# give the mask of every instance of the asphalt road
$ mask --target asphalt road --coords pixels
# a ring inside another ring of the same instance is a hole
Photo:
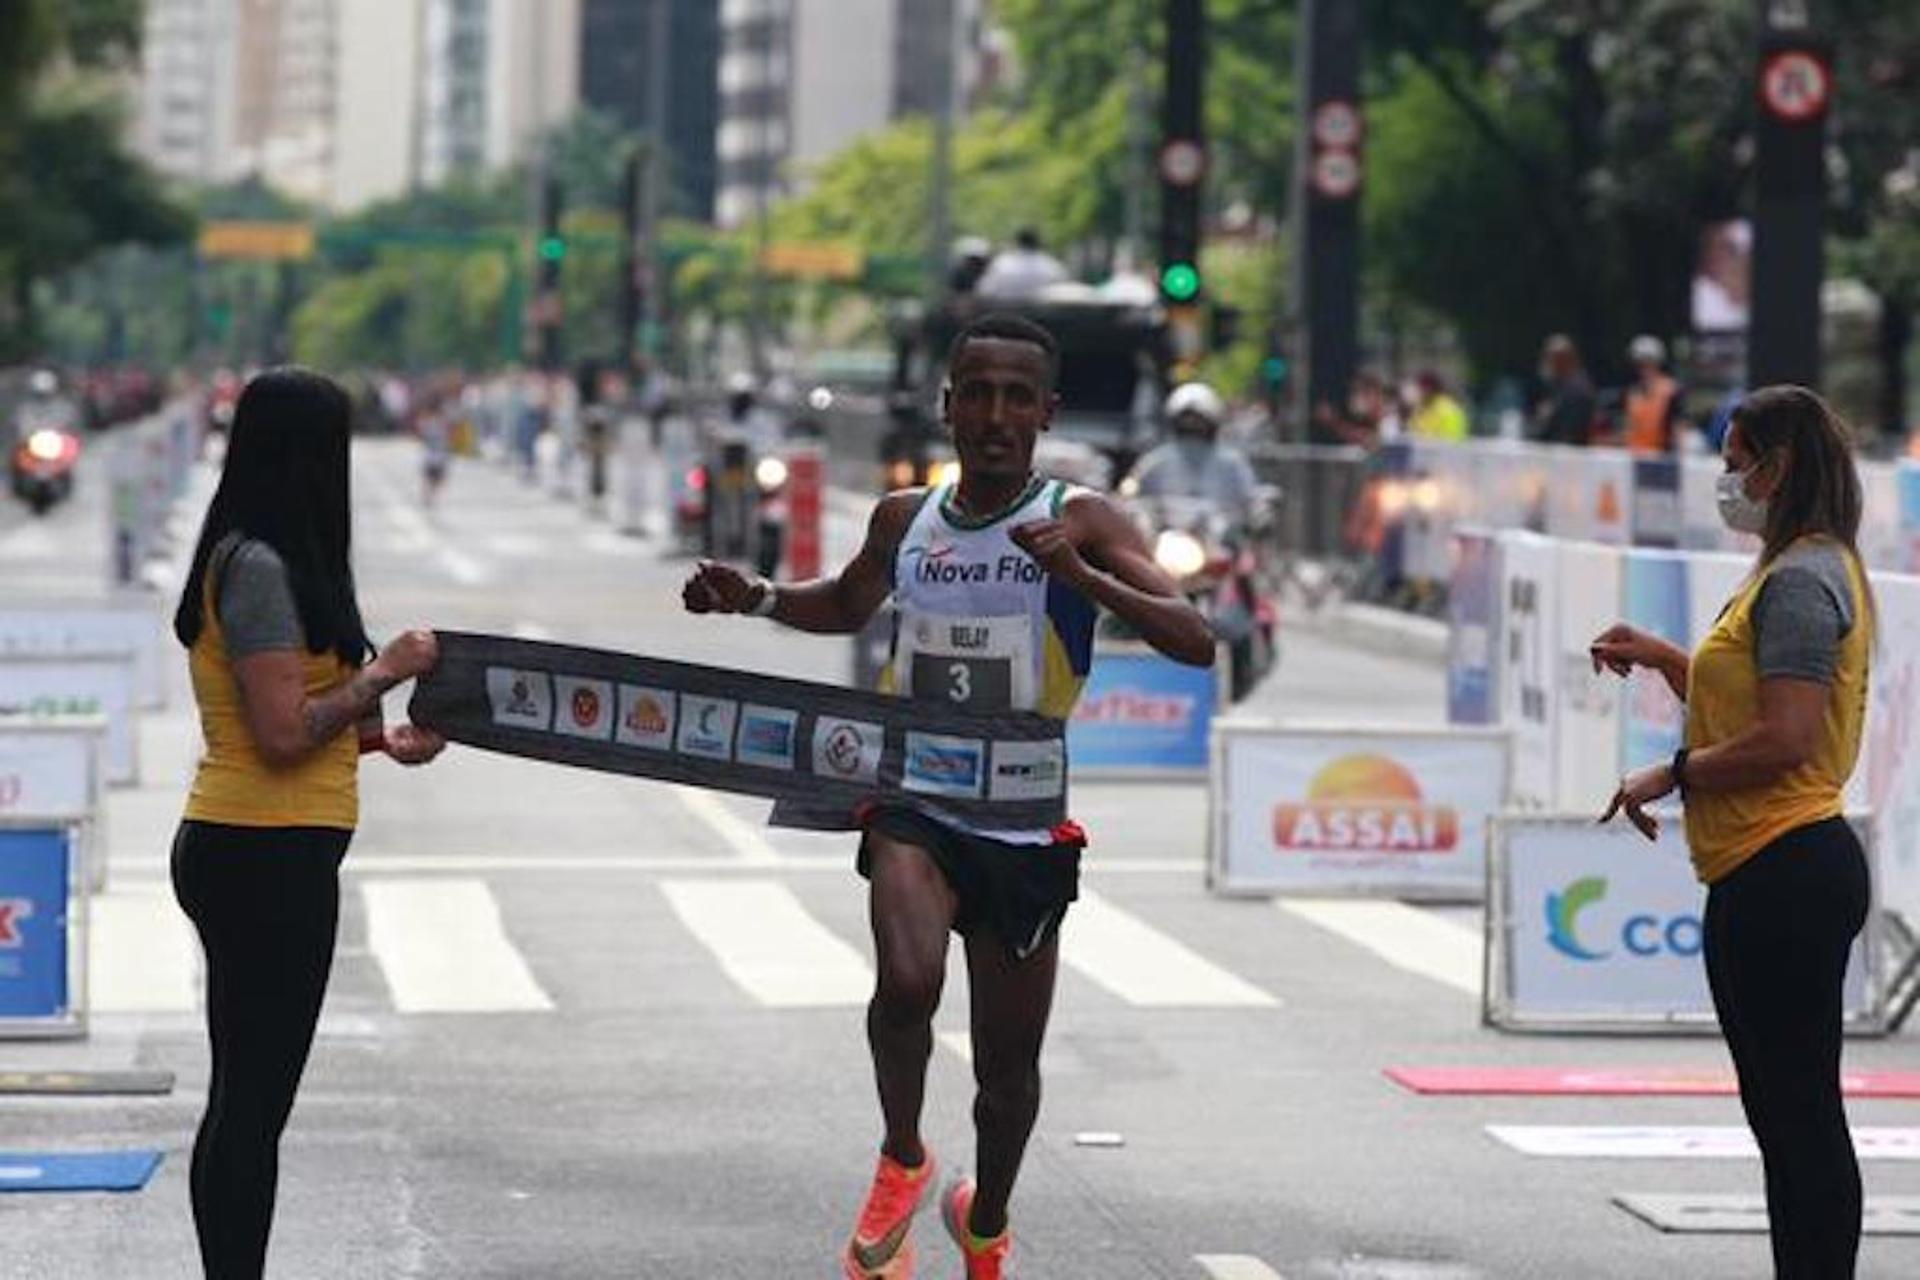
[[[764,829],[763,804],[455,750],[426,772],[366,766],[363,825],[350,855],[338,958],[317,1048],[286,1141],[271,1276],[555,1279],[827,1277],[865,1186],[879,1132],[861,1026],[869,947],[849,840]],[[1738,1125],[1734,1099],[1420,1098],[1381,1076],[1388,1065],[1725,1066],[1715,1039],[1515,1037],[1484,1029],[1461,975],[1477,952],[1478,912],[1381,905],[1337,930],[1312,909],[1211,897],[1202,881],[1207,802],[1200,786],[1089,783],[1074,792],[1093,841],[1047,1055],[1047,1097],[1013,1212],[1027,1276],[1058,1280],[1164,1277],[1754,1277],[1768,1269],[1762,1236],[1661,1235],[1610,1204],[1615,1192],[1757,1192],[1758,1162],[1708,1159],[1600,1160],[1523,1156],[1489,1137],[1488,1124]],[[94,904],[95,1019],[86,1042],[0,1045],[0,1067],[151,1065],[179,1073],[166,1099],[0,1099],[0,1147],[18,1150],[158,1145],[167,1160],[146,1190],[126,1196],[0,1195],[0,1277],[172,1279],[196,1274],[187,1209],[186,1154],[206,1083],[192,948],[165,884],[164,852],[197,744],[180,671],[171,708],[142,724],[143,781],[110,801],[111,891]],[[456,465],[440,512],[421,512],[410,445],[379,441],[357,449],[357,555],[364,602],[378,632],[415,622],[549,637],[824,679],[845,678],[848,643],[793,635],[749,619],[691,620],[677,606],[683,564],[485,463]],[[1360,722],[1439,722],[1443,687],[1437,667],[1346,651],[1297,628],[1253,713]],[[105,545],[97,472],[70,505],[38,524],[0,518],[0,595],[98,584]],[[929,1091],[928,1136],[948,1167],[970,1164],[963,967],[954,966]],[[1886,1280],[1920,1274],[1920,1240],[1870,1241],[1861,1274]],[[1920,1194],[1914,1164],[1867,1163],[1868,1195]],[[1850,1067],[1912,1066],[1909,1043],[1854,1043]],[[959,1274],[931,1216],[921,1220],[924,1276]],[[1914,1103],[1853,1103],[1855,1124],[1913,1124]],[[858,526],[840,516],[829,541],[843,553]]]

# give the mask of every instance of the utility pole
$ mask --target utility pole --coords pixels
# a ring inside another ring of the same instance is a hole
[[[932,135],[927,256],[928,303],[936,305],[945,292],[947,256],[952,239],[953,134],[960,77],[959,62],[960,0],[941,0],[942,55],[938,60],[940,83],[936,86]]]
[[[1209,164],[1204,131],[1205,19],[1203,0],[1166,0],[1166,79],[1162,110],[1162,142],[1158,164],[1161,183],[1160,296],[1166,307],[1176,382],[1190,375],[1204,348],[1200,306],[1203,296],[1200,257],[1202,230],[1202,193]]]
[[[1292,216],[1296,356],[1303,375],[1295,380],[1295,422],[1309,432],[1317,405],[1343,402],[1358,362],[1360,255],[1359,193],[1362,187],[1364,126],[1360,100],[1362,0],[1301,0],[1297,77],[1300,94]],[[1284,364],[1285,352],[1272,353]]]
[[[1125,191],[1123,246],[1120,265],[1131,271],[1139,271],[1147,258],[1146,231],[1146,196],[1153,174],[1151,107],[1148,86],[1148,61],[1143,47],[1136,43],[1128,55],[1129,96],[1128,103],[1128,139],[1129,177]]]
[[[1760,109],[1756,141],[1756,189],[1747,385],[1756,387],[1785,382],[1817,387],[1821,374],[1821,296],[1824,273],[1825,139],[1834,82],[1831,43],[1813,31],[1807,4],[1799,0],[1761,0],[1756,89]]]
[[[667,178],[672,29],[670,0],[653,0],[649,37],[648,99],[647,103],[648,145],[640,205],[640,222],[643,247],[638,256],[642,293],[642,353],[652,362],[663,356],[666,312],[665,284],[659,260],[659,228]]]

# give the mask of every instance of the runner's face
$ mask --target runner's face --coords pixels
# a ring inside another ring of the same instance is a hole
[[[1037,436],[1049,426],[1057,399],[1051,388],[1046,354],[1032,343],[986,337],[966,342],[950,370],[944,409],[963,473],[985,478],[1024,479],[1030,470]]]

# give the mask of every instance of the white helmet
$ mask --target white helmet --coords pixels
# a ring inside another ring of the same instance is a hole
[[[1226,417],[1226,406],[1220,395],[1208,384],[1201,382],[1188,382],[1177,387],[1168,395],[1164,407],[1165,418],[1170,424],[1186,413],[1197,414],[1217,426],[1223,425]]]
[[[1665,345],[1659,338],[1645,333],[1632,339],[1629,349],[1630,359],[1637,363],[1644,362],[1664,365],[1666,357]]]
[[[736,371],[728,376],[725,382],[726,393],[731,396],[750,395],[757,391],[757,381],[752,374],[744,371]]]

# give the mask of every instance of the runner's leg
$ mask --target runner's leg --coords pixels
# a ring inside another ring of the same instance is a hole
[[[943,988],[948,935],[958,912],[958,899],[933,858],[924,848],[878,830],[866,835],[869,860],[870,918],[876,953],[876,991],[869,1005],[867,1025],[879,1096],[886,1126],[884,1153],[904,1166],[916,1167],[925,1159],[919,1131],[927,1067],[932,1049],[932,1022]]]
[[[979,1237],[997,1237],[1007,1226],[1007,1207],[1027,1142],[1037,1117],[1041,1093],[1039,1060],[1057,978],[1058,934],[1024,960],[1016,960],[993,931],[983,928],[967,939],[974,1067],[977,1090],[974,1111],[977,1139],[978,1188],[973,1202],[969,1229]]]

